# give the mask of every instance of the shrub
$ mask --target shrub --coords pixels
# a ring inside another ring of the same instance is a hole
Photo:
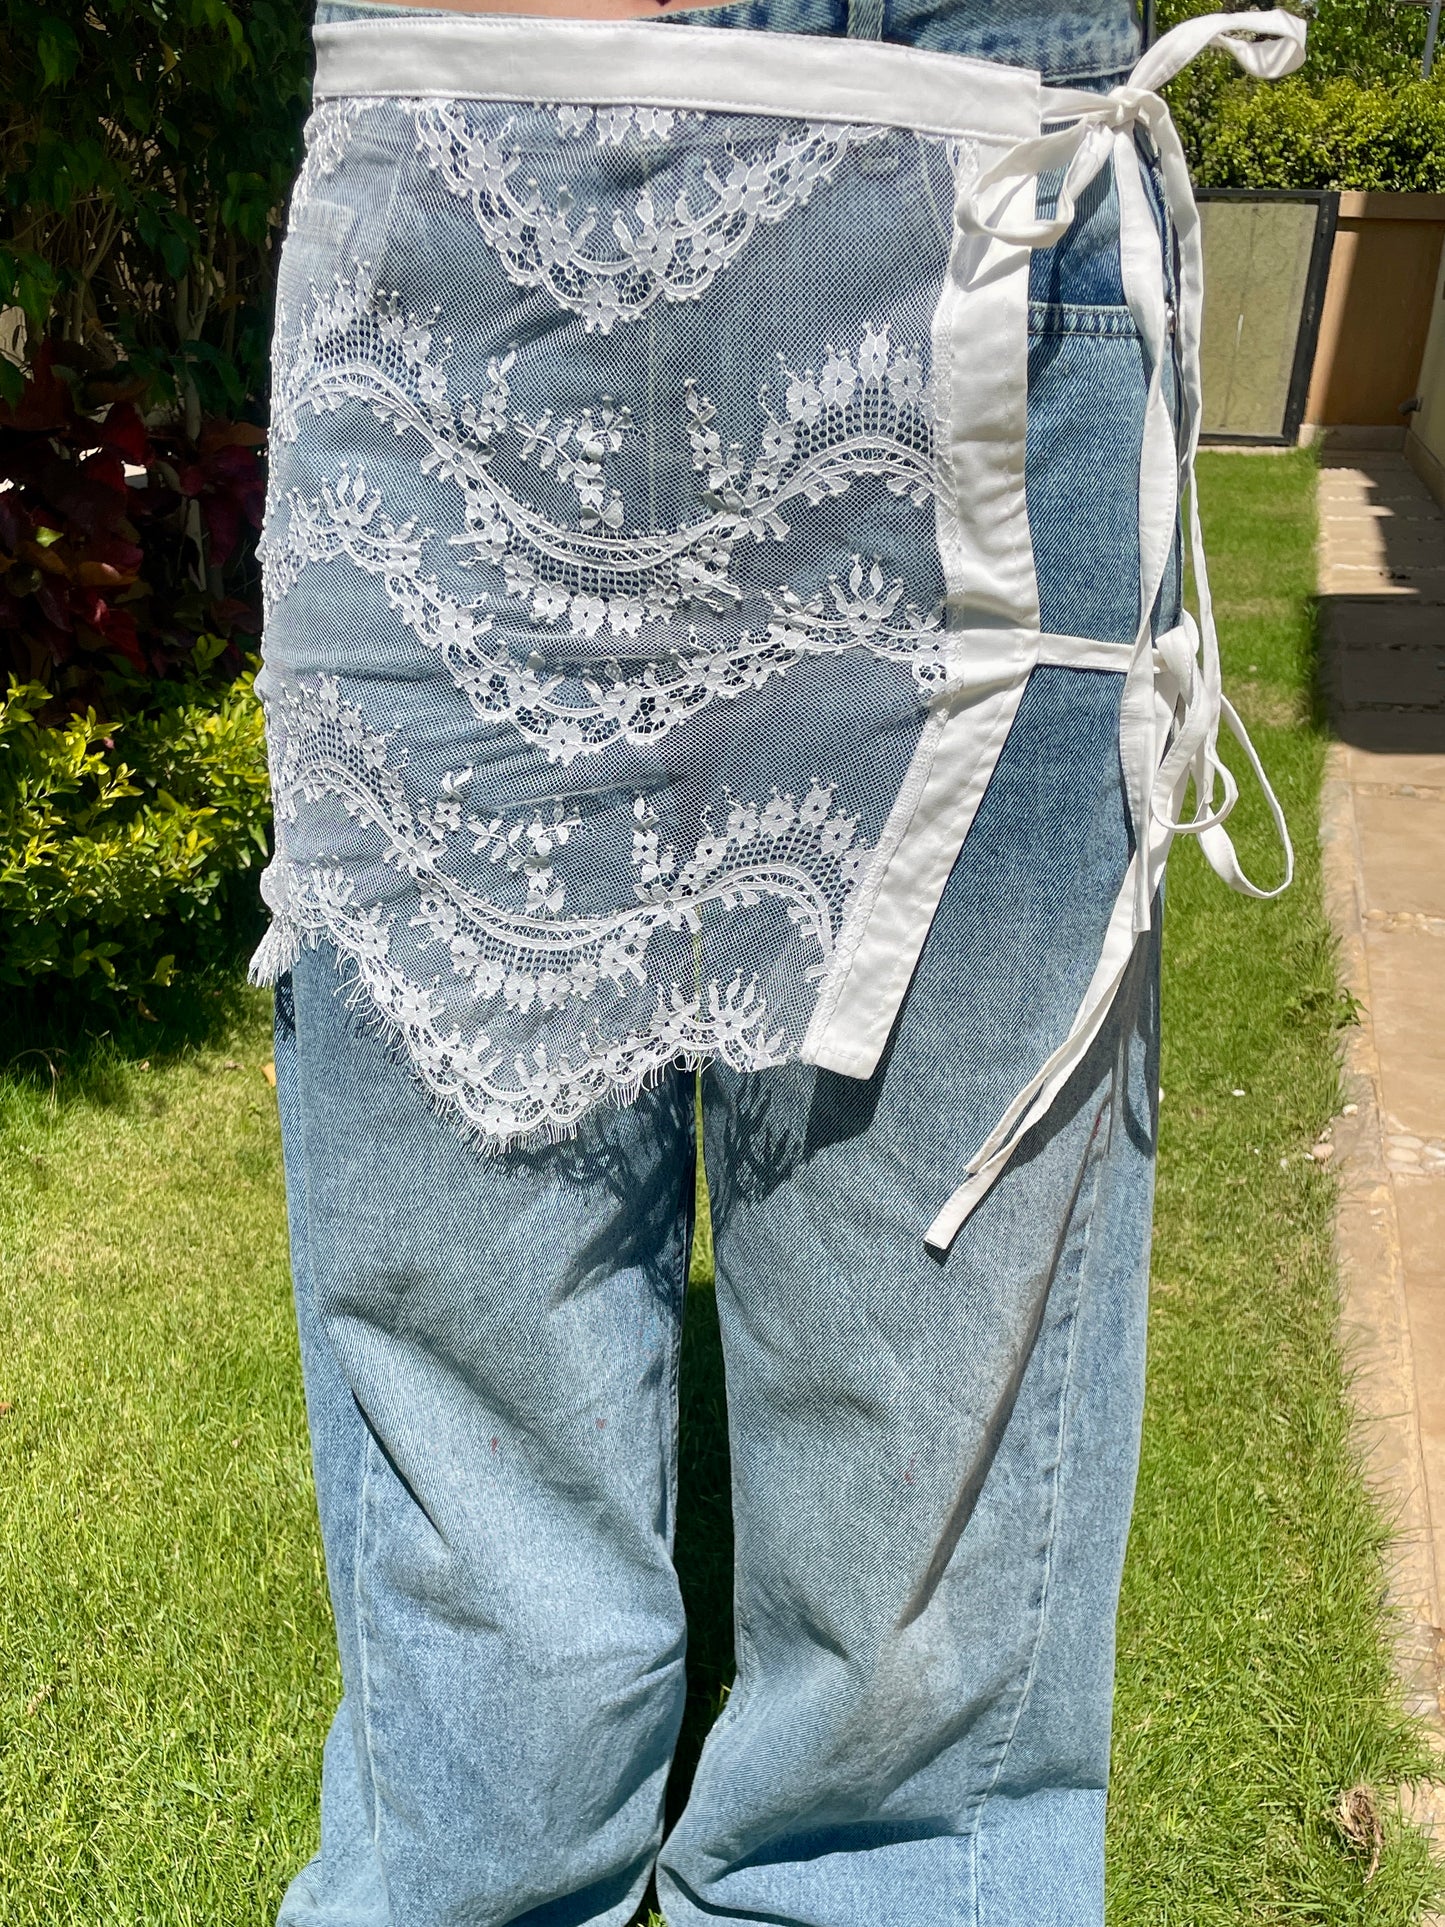
[[[193,439],[202,413],[237,412],[263,392],[276,226],[297,163],[307,94],[309,7],[301,0],[94,0],[81,7],[56,0],[0,0],[0,156],[6,220],[0,239],[0,305],[23,309],[32,345],[50,333],[78,343],[105,360],[126,359],[145,382],[149,400],[180,405]],[[16,372],[0,359],[0,395],[18,392]]]
[[[1268,190],[1318,188],[1436,192],[1445,181],[1445,65],[1438,80],[1423,84],[1419,78],[1427,9],[1368,0],[1287,0],[1292,10],[1309,18],[1307,60],[1301,72],[1279,83],[1261,83],[1245,78],[1223,51],[1207,53],[1184,70],[1165,90],[1198,185]],[[1161,31],[1193,15],[1215,11],[1216,0],[1160,0]]]
[[[1297,76],[1267,87],[1230,87],[1222,93],[1194,159],[1196,181],[1206,186],[1261,189],[1336,189],[1440,192],[1445,189],[1445,87],[1417,80],[1388,88],[1338,77],[1317,88]]]
[[[309,6],[283,0],[0,0],[0,161],[4,170],[0,308],[23,311],[23,334],[0,359],[0,691],[0,888],[0,982],[48,998],[55,989],[133,1001],[196,963],[230,957],[230,938],[255,917],[254,866],[265,853],[269,811],[261,723],[247,666],[260,615],[254,540],[262,506],[265,370],[279,216],[298,160],[307,91]]]
[[[266,853],[269,806],[261,718],[248,671],[224,692],[158,684],[149,711],[113,726],[89,712],[48,727],[40,718],[52,698],[44,685],[12,683],[0,706],[0,982],[24,986],[57,977],[90,992],[138,994],[228,947],[228,932],[254,915],[255,884],[247,874]]]

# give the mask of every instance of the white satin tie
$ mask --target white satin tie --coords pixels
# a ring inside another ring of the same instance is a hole
[[[1222,45],[1251,75],[1276,79],[1296,69],[1304,58],[1306,23],[1285,11],[1208,15],[1181,23],[1145,53],[1124,85],[1102,95],[1067,89],[1043,89],[1043,121],[1066,123],[1015,145],[959,195],[956,218],[965,231],[1027,249],[1052,246],[1071,226],[1079,197],[1112,158],[1120,207],[1120,248],[1124,294],[1150,359],[1139,488],[1140,616],[1121,705],[1120,750],[1136,843],[1092,979],[1064,1041],[1017,1096],[969,1162],[965,1179],[926,1233],[928,1245],[943,1251],[1000,1174],[1027,1130],[1043,1116],[1089,1049],[1108,1015],[1140,935],[1147,929],[1174,835],[1196,834],[1209,864],[1231,888],[1263,900],[1279,895],[1292,881],[1294,857],[1284,816],[1246,731],[1221,689],[1219,653],[1194,482],[1201,413],[1200,351],[1203,287],[1200,223],[1182,147],[1159,89],[1204,47]],[[1285,877],[1274,889],[1262,889],[1245,876],[1224,824],[1238,797],[1238,782],[1217,754],[1221,721],[1236,740],[1264,794],[1285,855]],[[1154,639],[1152,621],[1185,495],[1199,616]],[[1159,235],[1148,200],[1141,128],[1154,148],[1179,249],[1180,281],[1177,318],[1166,300]],[[1184,433],[1177,439],[1162,389],[1170,332],[1177,325]],[[1033,214],[1039,174],[1061,170],[1064,176],[1052,216]],[[1013,222],[1008,213],[1021,195],[1029,216]],[[1181,814],[1192,781],[1193,810]]]

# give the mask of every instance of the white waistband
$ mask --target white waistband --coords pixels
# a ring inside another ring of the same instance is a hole
[[[336,23],[317,27],[315,97],[426,97],[642,105],[763,115],[815,121],[890,125],[946,136],[1015,143],[1038,133],[1042,89],[1038,72],[887,43],[651,21],[609,22],[484,14],[445,19],[427,18]]]

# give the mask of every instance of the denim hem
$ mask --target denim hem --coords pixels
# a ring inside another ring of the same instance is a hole
[[[1131,311],[1123,305],[1056,302],[1030,299],[1028,323],[1030,336],[1064,335],[1139,340],[1139,329]]]

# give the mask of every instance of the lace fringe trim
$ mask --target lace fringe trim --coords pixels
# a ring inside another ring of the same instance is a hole
[[[252,957],[247,979],[258,988],[274,988],[306,952],[331,944],[338,980],[349,1010],[361,1013],[367,1030],[382,1038],[398,1063],[403,1064],[439,1119],[448,1124],[462,1141],[486,1156],[575,1140],[587,1118],[603,1106],[624,1110],[676,1068],[690,1074],[718,1061],[731,1062],[722,1040],[692,1043],[668,1040],[664,1047],[631,1062],[626,1070],[608,1077],[576,1112],[563,1116],[551,1111],[531,1122],[500,1131],[474,1115],[456,1093],[439,1082],[416,1052],[413,1031],[404,1016],[387,1005],[383,989],[363,952],[347,946],[343,933],[328,928],[302,929],[276,919]],[[772,1050],[733,1068],[759,1070],[785,1062],[796,1053],[779,1038]]]

